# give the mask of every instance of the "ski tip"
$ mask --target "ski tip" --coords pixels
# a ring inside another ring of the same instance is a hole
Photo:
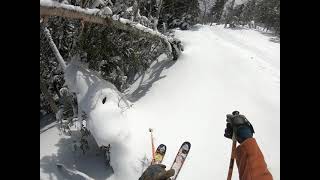
[[[191,143],[188,141],[186,141],[181,145],[185,145],[186,144],[190,147],[191,147]]]
[[[161,144],[157,147],[157,151],[156,149],[157,152],[163,150],[161,151],[166,152],[167,147],[165,146],[167,145]]]

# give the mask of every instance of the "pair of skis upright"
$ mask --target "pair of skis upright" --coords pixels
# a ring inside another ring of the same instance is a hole
[[[171,169],[175,169],[175,173],[173,177],[171,177],[172,180],[176,180],[179,173],[189,152],[191,147],[191,146],[190,142],[185,141],[181,146],[177,154],[171,167]],[[151,164],[160,164],[164,158],[166,151],[166,145],[162,144],[160,144],[157,148],[155,152],[152,152],[153,156],[153,158]],[[154,149],[153,138],[152,136],[152,150]],[[152,133],[152,130],[149,131]]]

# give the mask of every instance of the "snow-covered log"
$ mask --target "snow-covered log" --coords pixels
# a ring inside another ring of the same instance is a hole
[[[99,9],[84,9],[80,7],[76,6],[59,3],[58,2],[41,0],[40,3],[40,17],[53,16],[58,16],[66,18],[74,19],[78,19],[84,21],[92,23],[100,24],[114,27],[115,28],[125,30],[138,35],[151,38],[155,37],[159,39],[166,44],[169,53],[172,53],[171,44],[173,42],[173,38],[164,35],[140,24],[129,20],[121,18],[117,20],[114,19],[110,16],[101,17]]]

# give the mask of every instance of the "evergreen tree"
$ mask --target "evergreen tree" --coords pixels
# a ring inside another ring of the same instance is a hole
[[[241,15],[241,21],[244,23],[242,24],[247,24],[251,21],[254,20],[256,5],[256,0],[250,0],[245,4],[244,5],[243,11]]]
[[[225,5],[227,1],[228,0],[217,0],[214,4],[210,10],[210,14],[212,18],[212,22],[216,22],[219,23],[222,16],[223,10]]]
[[[264,24],[265,28],[268,30],[272,28],[278,33],[279,33],[280,29],[280,0],[262,0],[257,3],[257,7],[255,17],[255,21]]]
[[[199,22],[199,17],[200,13],[199,4],[198,0],[163,0],[163,5],[159,23],[159,25],[163,23],[164,21],[167,25],[168,23],[168,28],[174,28],[182,26],[186,27],[187,26],[191,26]]]

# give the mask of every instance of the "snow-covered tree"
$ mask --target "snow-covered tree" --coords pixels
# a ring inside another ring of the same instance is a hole
[[[199,0],[199,5],[202,15],[201,20],[202,24],[203,24],[208,22],[210,18],[210,10],[214,4],[215,2],[215,0]]]
[[[257,7],[255,18],[255,20],[259,23],[265,24],[264,25],[267,30],[268,30],[272,28],[278,33],[279,33],[280,27],[280,0],[260,0],[262,1],[258,1],[256,8]]]
[[[250,28],[251,27],[251,23],[249,22],[254,21],[256,5],[256,0],[249,0],[248,2],[244,4],[243,12],[242,12],[241,16],[241,20],[243,25],[248,24],[250,24]]]
[[[228,0],[216,0],[214,4],[211,8],[210,11],[210,15],[212,19],[211,18],[211,23],[214,22],[219,23],[222,16],[224,7],[227,1]]]
[[[162,10],[161,15],[159,21],[159,25],[161,25],[163,21],[167,24],[169,29],[179,27],[183,29],[185,29],[199,22],[200,9],[198,0],[163,0]]]
[[[235,8],[234,12],[239,18],[242,25],[248,24],[250,28],[254,27],[258,24],[268,30],[270,29],[274,30],[275,33],[279,35],[280,33],[280,0],[249,0],[242,5],[243,7],[242,11],[239,17],[239,11]]]

